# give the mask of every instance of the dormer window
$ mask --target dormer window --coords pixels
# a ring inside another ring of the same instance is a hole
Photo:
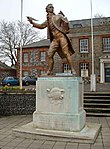
[[[82,24],[75,24],[74,23],[73,28],[81,28],[82,26]]]

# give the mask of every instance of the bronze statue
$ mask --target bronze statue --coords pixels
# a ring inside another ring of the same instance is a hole
[[[48,4],[46,8],[47,15],[47,19],[44,23],[40,24],[33,22],[33,18],[29,17],[27,17],[29,22],[36,28],[43,29],[47,27],[48,29],[48,34],[50,38],[51,43],[48,52],[48,69],[46,74],[49,75],[53,74],[52,73],[54,62],[54,58],[53,58],[55,53],[56,53],[57,51],[61,58],[66,58],[71,68],[71,71],[73,75],[76,75],[76,73],[73,67],[73,63],[71,57],[72,54],[74,54],[74,50],[73,49],[70,41],[67,35],[68,32],[69,34],[69,23],[67,19],[61,11],[60,12],[58,15],[55,15],[54,10],[54,8],[52,4]]]

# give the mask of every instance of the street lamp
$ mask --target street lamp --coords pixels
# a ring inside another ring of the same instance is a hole
[[[20,32],[21,37],[20,42],[20,89],[22,89],[22,43],[23,29],[22,25],[23,11],[23,0],[21,0],[21,19]]]
[[[93,36],[93,23],[92,10],[92,0],[90,0],[91,12],[91,44],[92,52],[91,50],[92,54],[91,52],[92,56],[92,68],[91,79],[91,83],[90,90],[92,91],[96,91],[96,77],[94,71],[94,49]]]

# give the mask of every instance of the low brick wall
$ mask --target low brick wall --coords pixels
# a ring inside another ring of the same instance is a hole
[[[36,103],[36,94],[34,93],[23,93],[25,94],[19,93],[0,93],[0,115],[21,115],[26,114],[24,115],[31,114],[35,111]]]

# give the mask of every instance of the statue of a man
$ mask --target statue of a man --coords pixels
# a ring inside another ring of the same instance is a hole
[[[66,58],[71,68],[71,71],[73,75],[76,75],[76,73],[73,67],[73,62],[71,58],[71,55],[74,54],[74,50],[73,49],[70,41],[67,35],[67,34],[69,31],[69,23],[67,19],[61,11],[60,12],[58,15],[55,15],[54,10],[54,8],[52,4],[48,4],[46,8],[47,15],[47,19],[44,23],[40,24],[33,22],[32,18],[30,17],[28,17],[28,21],[36,28],[43,29],[47,27],[48,29],[48,34],[50,38],[51,43],[48,52],[48,69],[46,74],[49,75],[53,74],[52,73],[54,62],[54,54],[57,52],[60,56],[62,58]]]

